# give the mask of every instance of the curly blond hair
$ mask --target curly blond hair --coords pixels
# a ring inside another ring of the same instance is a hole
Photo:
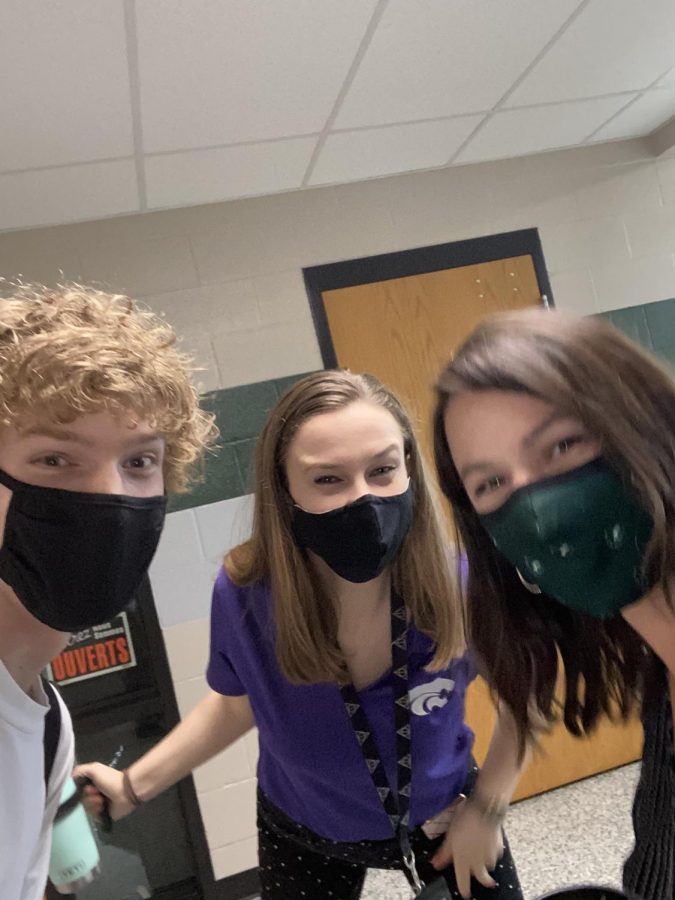
[[[182,492],[201,474],[204,453],[218,437],[213,416],[200,408],[198,394],[190,379],[194,370],[190,358],[176,349],[176,336],[168,324],[127,297],[72,283],[54,287],[19,283],[4,287],[5,299],[0,299],[0,425],[17,425],[22,419],[39,417],[56,424],[70,422],[78,416],[106,409],[116,413],[127,411],[150,425],[166,440],[164,475],[167,492]]]

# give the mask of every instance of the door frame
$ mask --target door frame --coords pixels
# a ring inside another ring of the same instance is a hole
[[[552,307],[554,303],[538,229],[530,228],[481,237],[303,268],[303,274],[324,368],[338,368],[338,363],[326,313],[323,297],[325,291],[356,286],[466,266],[497,261],[501,259],[529,255],[532,259],[539,290],[543,302]]]
[[[195,875],[203,900],[233,900],[257,897],[260,888],[257,868],[242,871],[234,875],[216,879],[202,814],[193,776],[191,772],[176,784],[180,804],[195,865]],[[160,625],[150,579],[146,574],[138,592],[139,607],[142,611],[150,655],[150,661],[161,697],[164,722],[167,732],[181,722],[181,715],[179,710],[165,643]],[[174,895],[167,887],[167,900],[171,900]]]

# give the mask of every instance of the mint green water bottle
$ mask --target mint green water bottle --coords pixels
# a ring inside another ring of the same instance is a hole
[[[65,784],[53,827],[52,844],[49,871],[49,877],[55,889],[62,894],[73,894],[93,881],[100,872],[99,866],[100,856],[88,817],[80,799],[75,782],[71,777]]]

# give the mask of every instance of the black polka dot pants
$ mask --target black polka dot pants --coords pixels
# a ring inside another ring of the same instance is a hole
[[[343,844],[326,841],[301,826],[296,825],[294,834],[286,834],[266,816],[259,818],[259,872],[263,900],[356,900],[360,897],[368,867],[390,869],[401,869],[400,852],[394,841],[367,841],[360,844]],[[492,875],[499,886],[495,889],[488,889],[476,882],[472,882],[472,899],[477,900],[522,900],[523,896],[508,845],[505,840],[505,853]],[[417,829],[411,836],[411,843],[416,856],[418,872],[423,881],[431,883],[440,876],[429,863],[442,839],[430,840]],[[452,866],[442,873],[449,887],[453,900],[460,898]]]
[[[262,900],[316,900],[326,898],[330,900],[358,900],[365,879],[366,867],[355,863],[351,863],[307,850],[295,845],[292,841],[261,830],[259,834],[259,872]]]

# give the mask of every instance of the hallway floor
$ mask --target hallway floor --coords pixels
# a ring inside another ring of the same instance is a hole
[[[532,900],[561,886],[585,883],[619,886],[621,882],[621,865],[632,846],[631,806],[639,770],[638,764],[633,764],[516,804],[509,814],[506,827],[526,900]],[[361,900],[408,900],[411,895],[403,874],[380,871],[370,871]]]

